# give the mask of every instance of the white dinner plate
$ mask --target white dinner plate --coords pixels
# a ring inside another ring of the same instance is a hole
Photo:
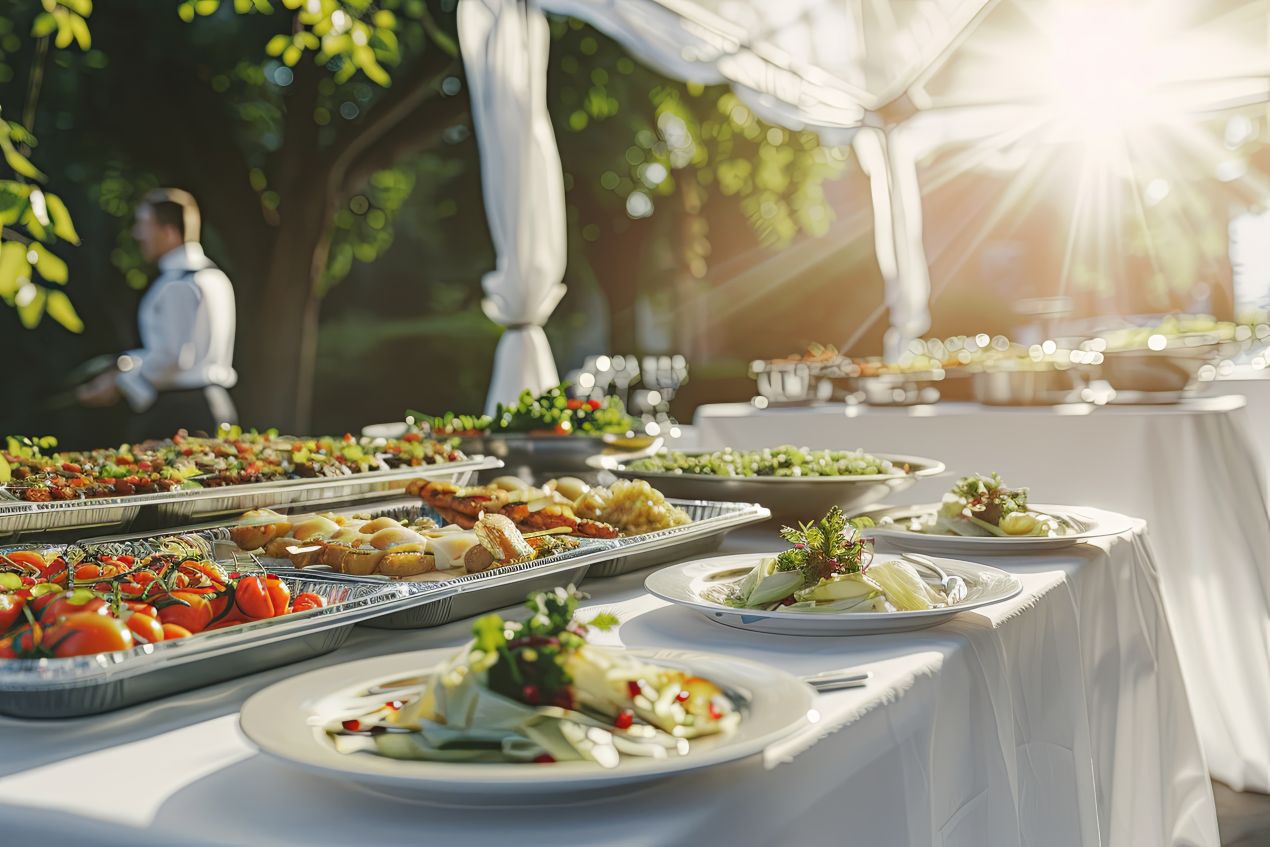
[[[1014,575],[993,567],[959,560],[939,558],[934,559],[947,574],[963,577],[967,587],[967,598],[954,606],[920,611],[874,612],[807,612],[734,608],[709,600],[706,594],[712,587],[741,580],[760,559],[778,555],[773,553],[722,556],[676,564],[650,574],[645,581],[646,589],[663,600],[697,610],[713,621],[732,627],[776,634],[832,636],[873,634],[921,629],[945,622],[960,613],[1009,599],[1019,594],[1023,587]],[[874,561],[882,561],[899,557],[880,555]]]
[[[258,692],[242,705],[239,728],[264,754],[290,765],[382,793],[425,801],[445,800],[461,804],[532,799],[537,803],[570,803],[583,793],[661,778],[751,757],[805,725],[816,693],[807,685],[783,670],[728,656],[680,650],[631,650],[646,661],[690,671],[719,685],[735,700],[744,718],[731,734],[694,739],[688,755],[666,759],[628,757],[611,770],[589,762],[563,762],[547,764],[485,764],[395,760],[366,752],[338,753],[321,725],[354,693],[382,682],[425,674],[454,655],[454,647],[405,653],[337,665],[293,677]]]
[[[910,520],[928,517],[937,513],[940,504],[926,504],[917,506],[882,507],[862,512],[876,522],[888,516],[895,524],[888,526],[879,525],[861,530],[866,537],[885,541],[889,546],[903,550],[939,555],[968,555],[1015,554],[1057,550],[1088,540],[1122,533],[1132,527],[1130,518],[1103,512],[1096,515],[1072,507],[1042,504],[1029,504],[1029,510],[1064,518],[1076,527],[1074,531],[1051,537],[970,537],[919,532],[904,528]]]

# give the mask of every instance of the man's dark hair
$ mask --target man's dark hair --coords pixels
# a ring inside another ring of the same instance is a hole
[[[142,198],[142,204],[150,208],[156,221],[162,225],[175,227],[180,234],[184,242],[197,242],[200,237],[201,220],[198,206],[192,195],[180,189],[170,188],[161,188],[149,192]]]

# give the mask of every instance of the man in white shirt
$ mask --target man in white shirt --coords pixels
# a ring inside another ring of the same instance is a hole
[[[159,273],[142,299],[139,310],[141,348],[119,355],[115,367],[79,388],[76,396],[84,406],[109,406],[124,398],[134,413],[129,428],[130,441],[169,437],[181,429],[214,433],[221,423],[236,423],[236,412],[227,390],[237,382],[232,363],[236,319],[233,287],[227,277],[206,257],[199,242],[200,218],[193,196],[176,189],[160,189],[147,194],[137,210],[133,233],[146,260],[157,263]]]

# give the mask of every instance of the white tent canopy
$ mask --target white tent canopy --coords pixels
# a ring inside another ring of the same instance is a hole
[[[1106,0],[701,0],[460,0],[459,29],[482,160],[484,192],[499,264],[484,280],[486,314],[509,329],[499,344],[488,403],[511,400],[523,389],[542,390],[558,380],[542,326],[562,296],[566,246],[562,172],[544,97],[549,42],[544,12],[570,15],[586,21],[622,43],[637,57],[670,77],[697,83],[727,83],[759,117],[792,130],[814,129],[827,144],[850,144],[870,181],[878,265],[885,280],[890,321],[885,353],[892,359],[929,329],[930,282],[923,238],[917,160],[941,143],[998,134],[1014,143],[1039,126],[1053,132],[1073,103],[1086,110],[1085,121],[1122,122],[1127,116],[1156,123],[1270,100],[1266,44],[1267,0],[1139,0],[1109,5]],[[983,25],[988,45],[958,52],[963,41]],[[1113,84],[1099,76],[1109,63],[1127,73]],[[1168,114],[1159,114],[1160,92],[1167,92]],[[1075,33],[1071,44],[1053,38]]]

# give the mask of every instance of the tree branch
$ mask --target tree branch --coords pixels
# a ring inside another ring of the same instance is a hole
[[[394,85],[369,109],[365,117],[350,128],[350,133],[343,137],[328,151],[327,184],[328,196],[336,196],[345,184],[349,169],[353,162],[397,125],[407,118],[429,99],[437,94],[439,81],[457,69],[458,62],[440,50],[428,50],[414,67],[404,75],[399,74],[395,77],[400,83],[408,80],[408,84]]]
[[[470,110],[468,97],[457,95],[432,99],[380,137],[378,141],[366,147],[358,157],[349,163],[342,182],[337,188],[337,198],[341,202],[349,195],[362,188],[373,173],[391,167],[408,155],[428,149],[437,143],[446,130],[460,123],[468,123]]]

